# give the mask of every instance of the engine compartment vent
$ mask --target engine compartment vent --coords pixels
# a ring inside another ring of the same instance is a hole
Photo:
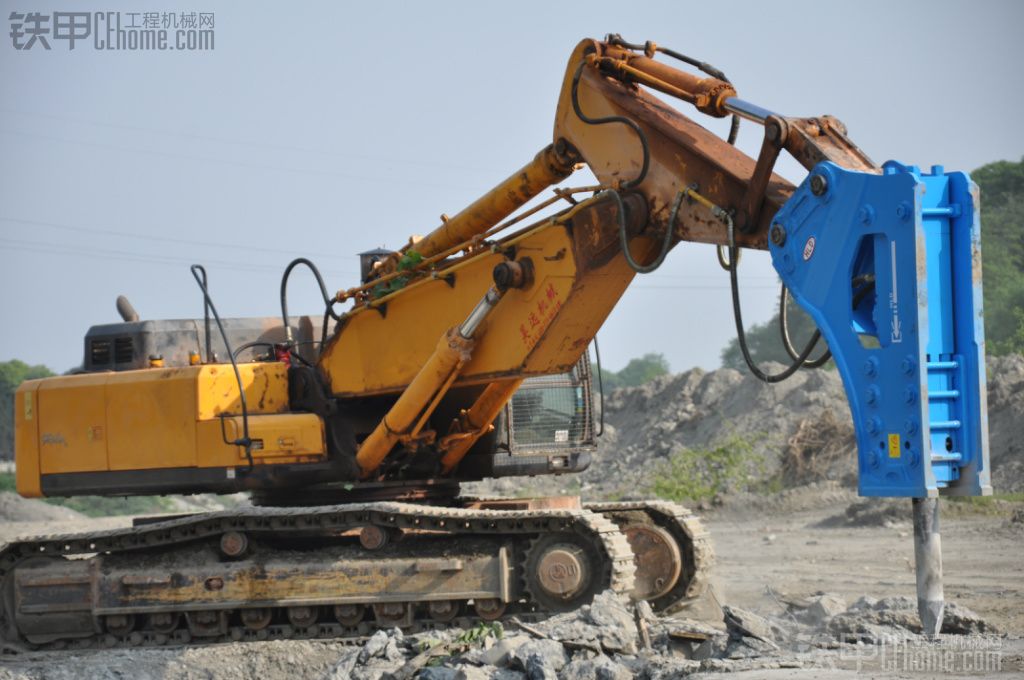
[[[114,361],[119,364],[132,362],[134,357],[134,347],[133,338],[129,337],[121,337],[115,339],[114,346]]]
[[[112,356],[110,340],[92,340],[90,344],[90,358],[92,366],[110,365]]]

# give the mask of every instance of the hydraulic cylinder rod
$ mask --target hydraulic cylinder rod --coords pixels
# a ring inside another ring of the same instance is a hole
[[[415,424],[426,420],[457,376],[464,365],[470,360],[474,344],[474,337],[481,324],[502,297],[502,292],[496,287],[491,287],[464,322],[457,327],[451,329],[441,337],[434,352],[385,416],[360,446],[356,458],[363,479],[370,477],[379,467],[393,447],[404,438],[410,437]]]
[[[545,189],[568,177],[573,171],[578,158],[574,150],[564,143],[548,145],[538,153],[533,160],[453,217],[446,219],[442,225],[410,247],[425,258],[441,253],[486,231],[511,214]]]
[[[478,440],[489,431],[492,423],[522,383],[523,379],[519,378],[490,384],[472,406],[463,413],[459,426],[461,431],[448,436],[451,442],[441,460],[443,474],[449,474],[459,463]]]

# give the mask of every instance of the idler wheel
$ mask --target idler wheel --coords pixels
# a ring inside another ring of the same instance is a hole
[[[668,531],[655,525],[635,523],[627,525],[622,530],[628,541],[634,554],[635,572],[635,585],[632,595],[635,600],[651,600],[661,597],[670,591],[676,584],[682,571],[683,562],[680,549],[676,541]]]
[[[549,534],[537,539],[529,549],[524,567],[526,586],[533,600],[543,609],[553,611],[568,611],[588,602],[598,586],[594,568],[595,560],[587,546],[575,536],[566,534]]]

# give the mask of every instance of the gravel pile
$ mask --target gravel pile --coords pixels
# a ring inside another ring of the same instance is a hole
[[[12,492],[0,492],[0,521],[9,522],[34,522],[63,521],[81,519],[83,515],[71,509],[53,505],[39,500],[23,498]]]
[[[916,619],[916,606],[909,598],[861,599],[848,607],[841,597],[826,593],[791,603],[774,615],[764,615],[736,607],[724,606],[722,623],[715,626],[685,619],[656,617],[645,605],[626,604],[608,592],[597,597],[592,605],[533,624],[512,625],[501,635],[484,636],[471,643],[461,643],[464,631],[448,631],[439,638],[405,636],[398,630],[377,632],[363,647],[346,651],[324,676],[324,680],[410,680],[482,680],[489,677],[513,680],[613,680],[674,678],[695,673],[765,670],[783,668],[833,668],[837,655],[851,646],[877,645],[894,641],[923,642]],[[993,636],[996,631],[973,612],[951,603],[947,608],[944,635]],[[953,637],[927,644],[957,644]]]
[[[993,488],[999,492],[1024,492],[1024,355],[1011,355],[1006,357],[990,358],[988,364],[988,391],[989,425]]]

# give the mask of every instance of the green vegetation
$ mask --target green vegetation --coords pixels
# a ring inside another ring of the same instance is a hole
[[[662,353],[647,353],[641,357],[632,359],[623,369],[617,372],[602,369],[601,374],[603,387],[606,392],[622,387],[629,387],[638,386],[660,376],[668,374],[670,370],[669,363]]]
[[[989,355],[1024,353],[1024,228],[1024,164],[1023,160],[1018,162],[1002,161],[988,164],[972,172],[971,176],[981,190],[983,264],[986,348]],[[791,361],[780,344],[777,312],[767,323],[754,325],[747,329],[747,338],[752,357],[758,362],[772,360],[787,364]],[[790,313],[792,343],[799,350],[813,331],[813,322],[801,310],[798,314]],[[744,365],[737,342],[734,338],[721,352],[722,365],[742,369]]]
[[[995,493],[990,496],[968,497],[952,496],[943,498],[943,504],[940,511],[944,516],[953,517],[959,517],[980,516],[1010,518],[1024,515],[1024,493]]]
[[[447,642],[434,638],[427,638],[419,642],[417,648],[420,653],[429,657],[425,665],[429,667],[439,666],[449,661],[454,652],[463,652],[473,647],[483,647],[488,639],[501,640],[504,636],[504,628],[500,622],[490,622],[482,621],[474,627],[466,630],[456,637]]]
[[[1024,160],[1018,162],[1000,161],[983,166],[970,174],[981,190],[983,277],[985,316],[986,350],[993,355],[1024,352],[1024,231],[1021,227],[1024,222]]]
[[[13,458],[14,446],[14,394],[20,384],[26,380],[48,377],[55,374],[43,365],[30,366],[19,360],[12,360],[5,362],[0,362],[0,458]]]
[[[89,517],[129,516],[168,513],[174,509],[173,503],[169,498],[157,496],[108,497],[90,496],[81,496],[69,498],[46,498],[42,500],[53,505],[65,507],[81,513]]]
[[[650,491],[659,498],[682,502],[707,500],[725,492],[765,490],[765,462],[763,456],[755,453],[751,441],[736,435],[732,435],[713,448],[705,449],[679,449],[665,461],[655,467]]]
[[[472,645],[477,643],[481,643],[489,637],[496,639],[502,639],[504,636],[504,629],[500,621],[489,622],[482,621],[474,627],[466,630],[455,639],[456,644],[467,645]]]

